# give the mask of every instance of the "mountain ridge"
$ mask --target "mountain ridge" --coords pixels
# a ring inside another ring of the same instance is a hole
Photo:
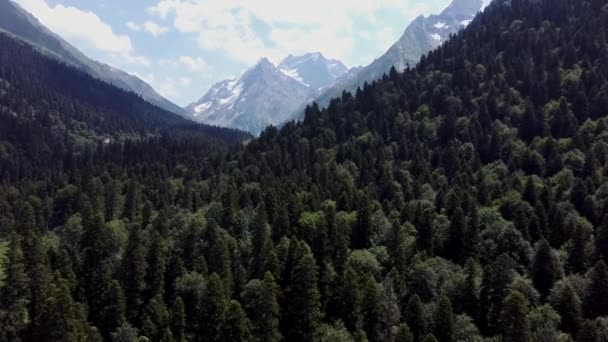
[[[419,15],[408,25],[400,39],[395,43],[381,56],[368,65],[362,68],[355,74],[348,78],[340,79],[331,88],[327,89],[310,101],[304,104],[290,115],[290,119],[303,119],[304,108],[313,101],[322,107],[328,105],[330,100],[341,96],[343,91],[354,92],[358,87],[362,87],[365,82],[371,82],[380,79],[383,75],[388,74],[393,65],[399,73],[406,69],[408,65],[412,67],[416,65],[422,56],[438,47],[452,35],[465,27],[486,4],[489,0],[453,0],[440,14],[425,16]]]
[[[231,127],[246,130],[256,135],[269,125],[276,125],[286,120],[289,114],[295,110],[301,103],[313,97],[331,84],[339,77],[347,73],[348,69],[341,61],[325,58],[321,53],[317,52],[299,56],[289,55],[276,66],[265,57],[261,58],[257,63],[238,78],[224,80],[214,84],[199,100],[189,105],[185,109],[195,121],[226,127]]]
[[[16,3],[10,0],[0,0],[0,29],[34,46],[43,52],[81,69],[98,78],[121,88],[136,93],[149,102],[169,111],[183,116],[185,112],[182,108],[161,96],[147,83],[135,76],[116,68],[90,58],[45,26],[36,18]]]

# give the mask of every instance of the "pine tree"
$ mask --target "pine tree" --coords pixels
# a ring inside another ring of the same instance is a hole
[[[273,342],[277,342],[283,339],[279,329],[280,308],[277,299],[279,292],[279,288],[270,272],[266,272],[263,280],[253,280],[248,283],[243,292],[243,302],[251,320],[252,332],[254,341]]]
[[[544,298],[547,296],[554,283],[558,276],[558,271],[556,268],[556,263],[552,255],[552,250],[549,244],[546,240],[542,240],[537,244],[536,252],[531,271],[534,284]]]
[[[586,234],[581,226],[577,226],[573,233],[571,241],[571,245],[567,261],[569,269],[574,273],[582,274],[586,272],[587,268],[587,264],[588,260],[586,250],[586,240],[585,236]]]
[[[594,318],[608,315],[608,268],[603,260],[600,260],[589,273],[590,281],[587,291],[587,296],[585,300],[584,307],[585,317],[590,318]]]
[[[147,302],[158,295],[164,295],[165,280],[164,280],[167,267],[167,254],[164,242],[163,243],[162,236],[157,232],[152,230],[152,236],[146,260],[147,265],[145,281],[146,286],[145,295],[145,301]]]
[[[97,326],[103,336],[107,338],[121,326],[126,323],[126,302],[122,287],[118,281],[112,280],[109,286],[102,294],[102,298],[100,302],[101,306],[101,312],[99,312],[99,323]]]
[[[142,320],[141,318],[142,324],[141,334],[154,341],[162,341],[166,331],[169,327],[169,313],[165,305],[161,296],[158,295],[151,299],[142,311],[143,315]]]
[[[602,222],[597,228],[596,234],[595,241],[596,250],[599,255],[598,256],[602,258],[606,262],[608,262],[608,215],[602,221]]]
[[[370,247],[371,223],[372,210],[370,201],[367,195],[363,194],[361,197],[359,206],[357,212],[357,222],[353,228],[351,241],[353,249],[364,249]]]
[[[0,289],[0,301],[2,314],[0,314],[1,323],[4,328],[0,330],[0,339],[8,341],[19,341],[19,337],[24,329],[27,327],[31,320],[30,314],[28,311],[29,304],[31,300],[31,294],[29,286],[29,279],[25,269],[24,258],[21,246],[21,238],[18,234],[13,233],[10,238],[8,260],[6,274],[6,285]]]
[[[123,287],[125,292],[126,304],[126,316],[129,321],[135,324],[139,328],[141,323],[141,313],[144,303],[144,292],[146,289],[146,274],[148,267],[146,259],[147,254],[146,241],[146,236],[143,230],[137,226],[133,226],[129,235],[123,266],[124,274]]]
[[[416,242],[419,250],[426,251],[430,255],[434,255],[434,232],[432,218],[430,210],[426,209],[427,210],[423,209],[421,205],[418,205],[415,216],[415,226],[417,230],[418,234]]]
[[[569,281],[567,281],[564,286],[563,290],[559,292],[558,297],[553,299],[553,306],[561,317],[560,330],[575,336],[579,329],[582,319],[581,301],[578,295]]]
[[[138,187],[137,183],[132,179],[127,186],[127,192],[126,192],[124,208],[123,213],[123,217],[127,218],[129,221],[133,221],[138,213],[139,199],[139,194]]]
[[[308,247],[304,244],[302,257],[297,261],[291,273],[289,286],[285,294],[286,298],[291,298],[287,303],[285,314],[285,321],[286,325],[285,336],[286,340],[295,341],[311,341],[322,317],[320,310],[320,295],[317,286],[317,267],[313,256]]]
[[[467,229],[466,219],[462,210],[459,206],[452,217],[449,229],[449,234],[445,254],[449,259],[457,263],[460,263],[464,261],[465,253],[464,253],[466,233]]]
[[[186,325],[186,316],[184,304],[182,298],[178,297],[175,302],[171,310],[170,324],[173,337],[176,342],[186,342],[186,331],[185,333]]]
[[[527,317],[528,311],[528,302],[524,295],[517,291],[512,291],[505,300],[501,315],[501,323],[503,335],[506,340],[516,342],[532,342],[530,324]]]
[[[382,294],[378,285],[371,275],[366,277],[361,287],[362,288],[360,309],[362,318],[362,329],[364,330],[369,341],[380,341],[381,339],[380,329],[381,319],[383,313],[381,305],[382,303]]]
[[[454,314],[452,309],[452,305],[448,297],[442,296],[439,301],[435,312],[434,319],[434,334],[439,342],[450,342],[454,340],[454,332],[455,328],[454,323]]]
[[[199,326],[199,336],[206,340],[217,340],[218,334],[218,330],[217,330],[221,323],[221,319],[227,305],[226,298],[226,294],[220,277],[215,272],[208,279],[201,307],[202,312],[200,317]]]
[[[243,309],[238,301],[231,300],[222,316],[221,324],[218,328],[219,332],[218,341],[231,342],[246,342],[250,341],[251,337],[249,322]]]
[[[395,340],[395,342],[414,342],[414,337],[410,330],[410,329],[406,323],[403,323],[398,326],[396,335]]]
[[[48,289],[48,296],[45,301],[39,319],[41,325],[37,327],[33,339],[40,341],[85,341],[89,327],[86,320],[83,308],[80,304],[74,302],[72,297],[69,292],[66,281],[56,273],[54,278]]]
[[[419,296],[415,293],[409,300],[405,309],[404,317],[405,321],[410,328],[415,340],[421,339],[427,332],[427,325],[423,306]]]
[[[264,204],[262,203],[257,209],[252,228],[253,240],[253,245],[251,266],[253,278],[261,279],[266,271],[265,269],[266,261],[270,252],[273,248],[271,237],[271,232],[270,227],[267,222],[266,211]]]

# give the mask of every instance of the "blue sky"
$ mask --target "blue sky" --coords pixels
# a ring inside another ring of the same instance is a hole
[[[14,0],[35,16],[44,24],[89,56],[138,76],[152,85],[159,93],[178,104],[184,106],[200,98],[212,84],[226,78],[238,76],[260,58],[265,57],[276,63],[288,55],[320,51],[327,57],[340,59],[349,67],[368,64],[387,50],[401,35],[409,22],[421,14],[439,13],[451,0],[184,0]]]

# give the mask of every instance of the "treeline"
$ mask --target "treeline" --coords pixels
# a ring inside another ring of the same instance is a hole
[[[493,3],[464,30],[403,74],[392,71],[381,80],[333,101],[326,110],[309,107],[304,122],[287,124],[281,131],[271,128],[245,146],[225,147],[194,137],[164,137],[135,142],[115,142],[77,154],[61,152],[61,167],[31,171],[23,164],[3,164],[6,173],[37,176],[4,179],[0,188],[0,295],[0,339],[48,341],[282,341],[608,341],[608,74],[606,33],[608,26],[608,3],[604,0],[516,0]]]

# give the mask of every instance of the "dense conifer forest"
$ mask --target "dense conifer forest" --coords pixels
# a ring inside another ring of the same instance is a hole
[[[188,130],[166,135],[163,113],[143,117],[128,114],[152,109],[121,93],[125,101],[105,103],[92,88],[82,87],[66,67],[48,61],[4,37],[0,39],[0,127],[0,341],[468,341],[608,341],[608,2],[604,0],[514,0],[494,2],[466,28],[402,75],[393,70],[381,80],[332,101],[328,108],[308,107],[304,122],[268,129],[248,144],[225,144]],[[120,131],[108,144],[82,143],[85,129],[97,137]],[[229,143],[246,137],[232,134]],[[216,136],[231,133],[214,129]]]

